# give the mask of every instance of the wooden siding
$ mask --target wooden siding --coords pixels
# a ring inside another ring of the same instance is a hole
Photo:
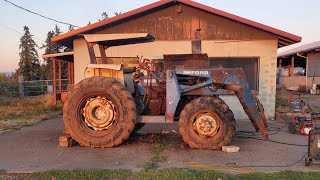
[[[268,40],[274,40],[278,38],[274,35],[254,28],[204,11],[185,5],[179,4],[144,16],[104,30],[98,33],[139,33],[150,32],[159,40],[193,40],[196,36],[195,34],[196,30],[201,29],[199,36],[202,40]]]

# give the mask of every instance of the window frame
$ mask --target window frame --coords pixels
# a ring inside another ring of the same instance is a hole
[[[228,57],[217,57],[211,56],[213,57],[209,57],[210,63],[210,68],[214,68],[211,65],[211,61],[215,59],[222,60],[227,60],[232,59],[237,61],[240,60],[240,61],[244,59],[255,59],[257,62],[257,74],[256,72],[257,79],[255,83],[256,83],[257,89],[255,89],[251,90],[254,95],[259,95],[260,87],[260,59],[262,59],[258,56],[238,56],[234,57],[236,56]]]

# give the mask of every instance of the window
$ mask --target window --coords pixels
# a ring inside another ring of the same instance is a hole
[[[259,62],[258,58],[210,58],[210,66],[213,68],[223,67],[224,68],[243,68],[246,76],[249,83],[249,85],[252,90],[258,90],[259,84],[259,72],[258,68],[259,68],[258,62]]]

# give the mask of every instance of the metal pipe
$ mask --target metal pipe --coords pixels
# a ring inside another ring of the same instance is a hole
[[[243,86],[237,85],[225,85],[221,88],[223,89],[235,92],[240,93],[244,92],[245,88]]]
[[[180,89],[182,90],[180,91],[182,94],[185,93],[191,92],[191,91],[199,89],[203,87],[205,87],[213,84],[213,82],[211,79],[209,80],[199,84],[197,84],[193,86],[188,87],[184,89]]]

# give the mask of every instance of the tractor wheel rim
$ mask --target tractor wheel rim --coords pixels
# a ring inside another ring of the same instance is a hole
[[[197,116],[195,121],[194,124],[194,128],[200,135],[207,136],[212,136],[216,135],[219,128],[219,126],[215,118],[209,114],[203,114],[198,116]]]
[[[95,97],[97,98],[92,98],[87,101],[85,106],[83,109],[83,115],[85,119],[85,123],[90,127],[97,131],[107,130],[113,123],[116,117],[116,111],[113,103],[105,98],[103,97]]]

